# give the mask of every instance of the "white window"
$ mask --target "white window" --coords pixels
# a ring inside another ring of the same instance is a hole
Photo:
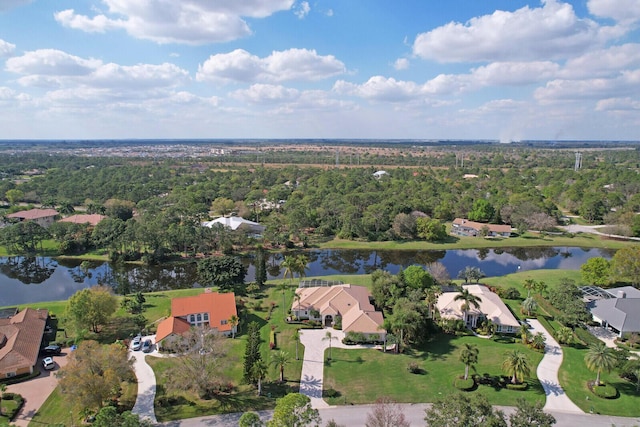
[[[189,323],[190,322],[192,324],[196,323],[195,322],[195,315],[191,314],[190,317]]]
[[[202,316],[199,312],[197,315],[197,323],[201,323],[202,321]]]
[[[227,320],[221,320],[221,325],[226,325],[227,324]]]
[[[7,378],[15,377],[16,376],[16,372],[7,372],[6,375]]]
[[[204,321],[207,321],[208,323],[209,319],[209,315],[208,313],[204,313],[203,316]]]

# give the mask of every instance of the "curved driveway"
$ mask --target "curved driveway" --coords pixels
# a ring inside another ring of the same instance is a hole
[[[153,350],[151,353],[144,353],[141,351],[134,352],[130,350],[130,358],[134,361],[133,366],[138,383],[138,391],[136,401],[131,413],[139,415],[141,419],[149,419],[152,423],[157,424],[154,408],[154,401],[156,389],[156,380],[155,375],[151,367],[146,363],[145,356],[150,355],[157,355],[157,349],[154,343]],[[155,344],[155,335],[143,337],[143,341],[150,338]]]
[[[546,402],[543,409],[546,411],[556,411],[580,414],[585,413],[581,409],[570,400],[560,385],[558,378],[558,372],[563,360],[563,355],[561,347],[557,342],[546,330],[537,319],[526,319],[532,328],[531,329],[532,335],[540,332],[546,337],[545,353],[537,369],[537,376],[545,392],[546,398]]]

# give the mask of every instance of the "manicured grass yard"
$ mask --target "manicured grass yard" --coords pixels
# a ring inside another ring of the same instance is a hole
[[[600,414],[636,417],[640,416],[640,393],[636,392],[635,385],[623,379],[615,372],[609,373],[601,372],[601,380],[616,387],[621,395],[616,399],[604,399],[597,396],[588,389],[587,382],[595,380],[597,374],[587,369],[584,359],[587,350],[564,346],[563,350],[564,358],[559,374],[559,380],[568,397],[585,412],[593,411]]]
[[[156,396],[156,415],[159,421],[165,421],[221,413],[265,409],[274,407],[276,398],[298,390],[304,351],[304,345],[299,345],[299,360],[295,360],[296,344],[292,337],[296,329],[301,326],[287,324],[283,312],[283,291],[276,288],[276,283],[269,283],[258,298],[243,297],[242,299],[247,307],[251,307],[258,301],[262,304],[260,310],[248,308],[245,316],[241,316],[240,332],[235,339],[228,338],[227,363],[219,375],[235,384],[235,390],[231,393],[221,395],[215,399],[203,400],[191,393],[179,393],[166,390],[166,383],[171,380],[164,374],[172,361],[167,358],[162,359],[148,356],[147,360],[154,370],[159,385]],[[260,326],[262,358],[268,365],[272,351],[284,350],[290,354],[291,361],[285,368],[285,384],[279,384],[279,370],[275,367],[269,366],[268,378],[263,382],[263,396],[258,397],[254,385],[242,384],[244,354],[246,346],[246,330],[249,323],[256,321]],[[284,313],[288,313],[293,299],[293,286],[288,286],[284,293]],[[275,327],[277,348],[273,350],[269,350],[269,334],[272,327]],[[163,405],[161,401],[171,395],[179,397],[168,405]],[[272,314],[268,313],[273,302]],[[147,295],[147,302],[153,300]]]
[[[5,400],[3,399],[0,404],[2,415],[0,415],[0,427],[9,426],[9,420],[6,415],[16,410],[17,406],[17,402],[13,400]]]
[[[377,350],[363,350],[333,349],[333,360],[325,366],[324,389],[333,388],[341,394],[338,398],[327,399],[330,404],[361,403],[371,403],[381,396],[388,396],[400,402],[432,402],[441,397],[458,391],[453,385],[454,378],[464,374],[464,365],[458,360],[460,347],[465,343],[476,345],[479,350],[479,362],[475,369],[479,375],[488,374],[492,376],[504,375],[501,368],[505,352],[518,349],[526,353],[529,358],[532,372],[528,379],[529,387],[528,391],[516,391],[481,385],[473,393],[481,393],[486,395],[491,403],[502,405],[515,405],[517,397],[524,397],[530,401],[544,401],[544,392],[535,374],[536,368],[543,355],[517,343],[497,343],[492,340],[470,336],[456,337],[451,335],[439,334],[420,351],[410,351],[405,354],[384,353]],[[421,374],[411,374],[406,367],[412,362],[417,362],[422,370]]]

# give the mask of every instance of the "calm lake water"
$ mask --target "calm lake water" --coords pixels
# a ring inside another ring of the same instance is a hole
[[[119,293],[187,288],[197,286],[195,262],[187,262],[159,267],[117,266],[104,262],[82,262],[39,257],[0,257],[0,306],[66,299],[80,289],[99,284],[109,284]],[[447,269],[451,277],[455,278],[460,270],[468,266],[478,267],[489,277],[527,270],[542,269],[577,269],[591,257],[611,258],[615,252],[611,250],[555,247],[551,248],[510,248],[438,251],[429,250],[419,251],[328,250],[304,252],[310,259],[306,275],[310,277],[338,274],[364,274],[383,269],[395,274],[401,269],[413,265],[425,266],[434,262],[441,262]],[[279,266],[284,254],[274,254],[267,263],[268,279],[283,277]],[[255,276],[251,258],[245,258],[248,269],[246,281],[252,281]]]

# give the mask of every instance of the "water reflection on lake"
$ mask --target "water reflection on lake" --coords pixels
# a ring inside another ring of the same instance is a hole
[[[0,306],[66,299],[79,289],[99,284],[111,285],[118,293],[186,288],[197,286],[195,262],[191,261],[162,266],[112,265],[108,263],[71,260],[59,260],[43,257],[0,257]],[[434,262],[442,262],[452,277],[456,277],[459,271],[468,266],[477,266],[488,276],[498,276],[518,271],[538,269],[577,269],[591,257],[611,258],[615,251],[599,249],[567,248],[511,248],[439,251],[427,250],[418,251],[326,250],[304,252],[309,258],[307,276],[318,276],[338,274],[366,274],[382,268],[394,274],[411,265],[427,265]],[[283,277],[279,266],[284,254],[273,254],[267,263],[268,279]],[[252,281],[255,276],[251,256],[243,260],[248,268],[247,281]]]

